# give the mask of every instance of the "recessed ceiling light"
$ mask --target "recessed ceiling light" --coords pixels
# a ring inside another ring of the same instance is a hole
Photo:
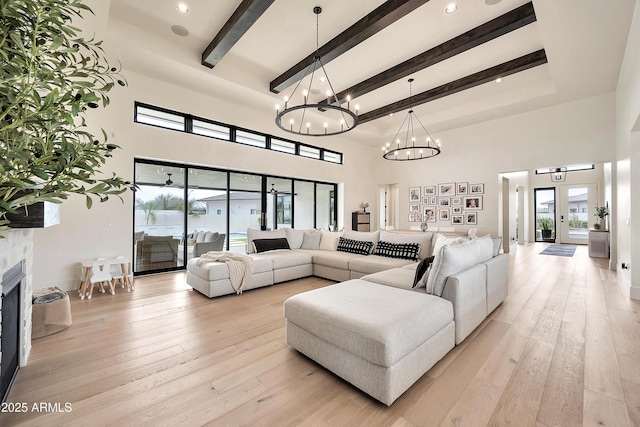
[[[457,9],[457,4],[453,3],[450,3],[445,9],[445,13],[450,14],[454,13]]]
[[[498,78],[494,81],[497,83],[501,83],[503,80],[502,78]]]
[[[178,3],[176,7],[177,11],[181,13],[182,14],[188,14],[190,11],[189,7],[184,3]]]

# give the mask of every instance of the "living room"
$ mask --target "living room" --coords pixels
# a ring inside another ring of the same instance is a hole
[[[543,1],[533,2],[539,22],[533,30],[533,48],[545,47],[549,63],[504,79],[500,84],[489,83],[472,89],[474,95],[467,100],[462,92],[425,105],[419,111],[428,129],[442,141],[442,153],[432,159],[413,162],[384,161],[380,149],[394,134],[400,122],[385,122],[385,118],[361,125],[348,134],[323,138],[293,137],[275,127],[273,104],[276,97],[265,88],[269,81],[253,73],[255,66],[247,57],[235,56],[211,70],[200,64],[201,45],[186,49],[189,38],[175,35],[166,24],[161,37],[152,29],[155,18],[134,25],[144,4],[134,7],[122,1],[87,1],[94,11],[80,26],[104,41],[109,56],[121,62],[128,87],[113,89],[109,107],[88,111],[88,120],[92,130],[106,129],[110,141],[120,146],[103,170],[135,181],[134,166],[136,159],[337,184],[337,228],[351,227],[351,212],[359,210],[362,202],[370,203],[371,222],[376,229],[387,217],[397,229],[407,229],[418,224],[409,221],[409,189],[452,182],[483,183],[483,206],[474,225],[458,227],[461,232],[476,227],[479,235],[502,235],[506,243],[521,237],[525,243],[535,242],[535,223],[504,226],[502,178],[525,172],[528,177],[522,186],[532,207],[534,187],[556,185],[545,176],[535,176],[535,169],[595,163],[594,172],[567,173],[567,184],[597,183],[599,205],[610,205],[611,266],[627,298],[640,298],[640,284],[632,269],[622,269],[622,263],[633,266],[639,262],[640,233],[634,233],[639,201],[632,196],[640,182],[637,175],[639,98],[640,38],[640,8],[637,1],[626,0],[616,11],[592,1],[587,12],[579,5],[551,5]],[[86,209],[83,197],[71,197],[60,206],[60,225],[32,231],[30,286],[34,289],[51,286],[76,290],[81,272],[80,259],[121,254],[133,259],[134,194],[125,192],[122,203],[116,199]],[[342,164],[316,160],[142,124],[133,121],[136,101],[328,149],[343,154]],[[319,29],[325,41],[382,2],[369,2],[336,14],[340,23],[321,15]],[[300,57],[270,72],[272,78],[297,61],[313,47],[315,18],[309,10],[309,20],[303,27],[310,33],[290,57]],[[397,190],[397,211],[384,215],[378,202],[381,189]],[[495,17],[526,2],[482,2],[484,7],[497,6],[486,15]],[[239,2],[227,2],[228,11],[218,10],[207,13],[223,24]],[[576,13],[571,30],[563,29],[564,13]],[[299,20],[301,7],[275,2],[279,10],[290,8]],[[293,40],[277,44],[277,57],[284,56]],[[404,78],[394,88],[403,99],[408,89]],[[416,78],[415,91],[428,90],[431,83]],[[340,5],[321,1],[326,14]],[[171,22],[189,27],[181,16],[171,16]],[[447,2],[431,1],[429,7],[442,10]],[[165,2],[163,13],[175,12],[173,2]],[[192,3],[190,18],[205,4]],[[366,75],[361,61],[349,66]],[[481,100],[492,105],[491,110],[475,105]],[[331,75],[344,72],[334,66],[328,70]],[[209,28],[208,39],[216,33]],[[100,305],[98,298],[89,303]]]

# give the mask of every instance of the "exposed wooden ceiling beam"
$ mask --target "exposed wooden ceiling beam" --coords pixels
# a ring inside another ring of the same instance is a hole
[[[318,49],[322,62],[326,64],[360,43],[398,20],[429,1],[430,0],[388,0],[373,11]],[[278,93],[304,77],[307,70],[314,60],[318,52],[314,52],[269,83],[271,92]]]
[[[201,64],[212,69],[232,47],[259,18],[275,0],[243,0],[242,2],[212,41],[207,47],[202,54]]]
[[[500,77],[504,77],[547,63],[547,58],[544,49],[542,49],[501,64],[459,79],[379,108],[360,115],[359,120],[360,124],[374,120],[403,110],[448,96],[479,85],[493,81]]]
[[[344,103],[348,95],[354,99],[367,93],[447,59],[536,21],[535,11],[531,2],[530,2],[492,20],[450,40],[424,52],[351,87],[336,94],[339,103]],[[319,103],[336,103],[335,98],[331,97]]]

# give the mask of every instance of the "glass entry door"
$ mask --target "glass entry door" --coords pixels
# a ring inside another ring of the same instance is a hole
[[[589,222],[595,222],[595,218],[593,214],[597,202],[597,188],[596,184],[582,184],[578,185],[560,185],[560,242],[574,244],[588,244]]]
[[[554,187],[550,187],[546,188],[535,188],[534,190],[535,222],[536,222],[535,242],[555,242],[556,236],[556,225],[555,221],[556,215],[556,192]]]

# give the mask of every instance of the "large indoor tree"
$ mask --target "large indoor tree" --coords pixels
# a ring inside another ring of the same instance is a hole
[[[94,13],[82,0],[0,0],[0,234],[11,225],[5,215],[43,201],[60,203],[71,194],[86,195],[86,206],[90,208],[94,197],[103,202],[126,191],[131,184],[114,174],[104,174],[100,169],[118,146],[107,142],[107,133],[103,130],[92,133],[85,120],[87,109],[104,108],[109,104],[108,92],[116,85],[127,86],[118,68],[110,65],[103,50],[101,41],[82,37],[80,30],[72,24],[86,13]]]

